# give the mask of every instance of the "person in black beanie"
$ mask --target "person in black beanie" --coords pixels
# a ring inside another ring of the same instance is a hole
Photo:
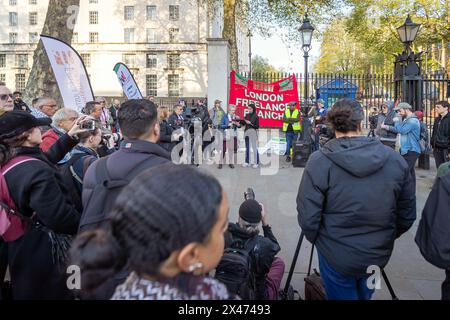
[[[253,263],[251,271],[255,273],[256,283],[256,300],[278,300],[278,294],[285,268],[285,264],[280,258],[276,256],[281,249],[276,238],[273,234],[271,228],[267,222],[267,216],[263,205],[255,200],[249,199],[242,203],[239,210],[239,218],[237,223],[230,223],[225,238],[225,247],[235,247],[237,243],[242,242],[244,243],[250,240],[255,240],[255,244],[254,248],[250,253]],[[264,236],[259,235],[259,225],[262,224]]]

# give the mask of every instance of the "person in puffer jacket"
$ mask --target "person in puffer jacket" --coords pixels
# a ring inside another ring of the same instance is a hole
[[[394,106],[394,102],[388,101],[383,103],[381,107],[381,111],[378,116],[377,128],[375,132],[377,137],[379,137],[381,142],[385,145],[395,150],[397,137],[398,132],[394,129],[394,122],[393,120],[395,116]],[[388,125],[390,129],[383,129],[381,125]]]
[[[395,240],[411,228],[416,218],[416,199],[411,174],[405,159],[392,149],[383,145],[377,138],[363,136],[362,129],[363,112],[359,103],[351,99],[344,99],[337,102],[328,113],[328,121],[335,131],[336,137],[325,144],[322,150],[312,154],[303,174],[297,197],[297,207],[299,223],[306,238],[317,246],[320,271],[328,300],[370,300],[374,290],[367,285],[369,267],[377,266],[382,269],[387,265],[392,253]]]

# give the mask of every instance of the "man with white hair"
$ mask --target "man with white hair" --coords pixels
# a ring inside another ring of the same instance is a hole
[[[71,129],[79,116],[75,110],[67,108],[62,108],[55,113],[52,118],[52,123],[51,127],[42,137],[42,142],[40,145],[41,150],[45,152],[49,150],[57,140]]]
[[[37,118],[50,118],[55,114],[58,109],[58,106],[56,102],[53,98],[47,97],[40,97],[36,102],[34,107],[31,112],[32,115]]]
[[[2,85],[0,87],[0,115],[4,113],[5,112],[13,111],[14,107],[14,99],[13,95],[9,89],[6,86]]]

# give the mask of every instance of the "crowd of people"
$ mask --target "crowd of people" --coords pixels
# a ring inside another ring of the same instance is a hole
[[[5,86],[0,86],[0,280],[2,297],[13,299],[186,299],[280,299],[279,291],[285,268],[284,262],[277,256],[281,248],[271,228],[265,206],[252,198],[245,198],[239,209],[239,220],[235,223],[228,222],[229,204],[227,194],[217,179],[191,166],[173,164],[170,151],[183,138],[179,131],[188,130],[199,119],[203,130],[218,129],[224,133],[220,159],[235,157],[236,131],[241,126],[247,132],[260,127],[255,105],[249,105],[247,114],[240,119],[233,105],[224,112],[218,99],[210,112],[202,100],[188,112],[184,105],[175,106],[172,116],[166,107],[158,108],[150,99],[116,101],[109,107],[103,97],[87,104],[81,113],[58,106],[54,99],[43,97],[36,99],[29,110],[22,105],[16,108],[17,99]],[[416,218],[416,196],[414,164],[422,150],[420,123],[408,104],[386,105],[377,132],[380,137],[367,137],[362,132],[364,113],[359,102],[344,98],[327,110],[320,106],[314,116],[333,128],[334,137],[312,155],[303,173],[297,196],[298,222],[307,239],[317,247],[322,281],[328,299],[369,300],[374,292],[367,285],[367,268],[373,265],[384,268],[391,257],[395,240],[410,229]],[[440,166],[435,184],[423,212],[416,241],[426,260],[447,271],[442,296],[448,300],[450,287],[449,227],[448,204],[450,200],[450,129],[447,102],[438,102],[438,113],[431,141],[434,151],[444,163]],[[292,143],[301,130],[301,115],[293,102],[285,112],[283,129]],[[246,138],[246,166],[258,167],[259,157],[253,136]],[[81,288],[68,288],[68,265],[78,266],[81,271]],[[400,152],[395,151],[393,133],[400,135]]]

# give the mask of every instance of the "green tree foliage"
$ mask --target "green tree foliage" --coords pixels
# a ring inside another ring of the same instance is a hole
[[[366,62],[369,58],[369,53],[365,51],[361,44],[346,31],[346,20],[342,17],[338,17],[334,20],[333,20],[323,33],[321,49],[321,54],[319,59],[315,66],[315,71],[319,73],[336,73],[347,74],[364,73],[368,72],[368,65]]]
[[[252,72],[253,74],[264,73],[278,73],[282,72],[282,71],[276,68],[267,61],[269,60],[258,55],[256,55],[252,60]]]
[[[351,7],[351,12],[346,22],[346,30],[355,40],[361,44],[364,50],[377,53],[378,57],[372,61],[368,60],[372,65],[381,63],[384,68],[392,67],[393,58],[393,54],[399,53],[403,50],[403,46],[397,35],[396,28],[403,24],[407,15],[410,14],[414,22],[422,24],[421,29],[417,38],[413,45],[413,49],[417,51],[423,50],[440,44],[444,49],[442,52],[440,62],[437,56],[430,56],[430,63],[436,65],[440,64],[442,68],[446,68],[448,54],[446,49],[450,40],[450,0],[412,0],[408,1],[402,0],[347,0],[347,4]]]

